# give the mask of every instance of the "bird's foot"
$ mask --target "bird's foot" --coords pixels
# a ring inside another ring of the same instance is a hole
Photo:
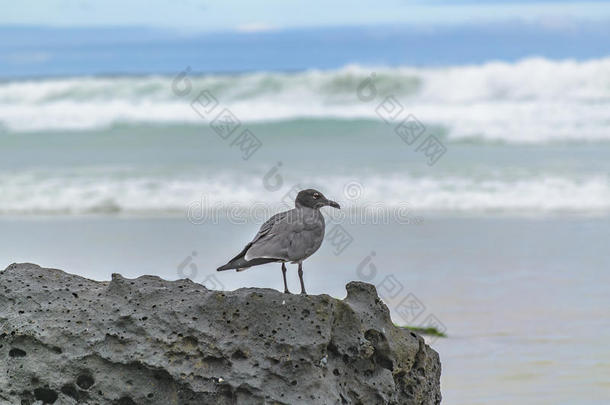
[[[300,294],[301,295],[307,295],[306,291],[304,290],[302,290]]]
[[[284,292],[286,294],[293,294],[287,289],[285,289]]]

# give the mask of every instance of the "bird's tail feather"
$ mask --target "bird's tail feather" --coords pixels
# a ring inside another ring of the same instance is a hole
[[[238,271],[242,271],[250,267],[258,265],[267,263],[281,261],[273,258],[258,258],[250,260],[251,261],[246,260],[242,257],[239,257],[218,268],[217,267],[217,271],[221,271],[234,269]]]

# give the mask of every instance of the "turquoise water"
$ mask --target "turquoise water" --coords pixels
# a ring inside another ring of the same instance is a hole
[[[190,68],[172,75],[93,77],[7,81],[0,83],[0,144],[4,155],[0,162],[0,215],[76,215],[105,212],[137,215],[179,213],[195,201],[206,198],[211,205],[236,204],[246,208],[259,203],[278,203],[294,185],[314,185],[335,198],[358,208],[379,204],[391,209],[407,206],[414,211],[483,212],[506,212],[537,216],[567,212],[578,215],[608,215],[610,206],[608,107],[610,102],[610,59],[577,62],[528,59],[519,62],[439,67],[375,67],[351,66],[329,71],[313,70],[291,73],[271,72],[195,75]],[[236,125],[233,133],[223,134],[221,124],[230,117]]]
[[[527,215],[556,215],[566,212],[572,215],[607,215],[610,210],[609,154],[610,142],[531,144],[455,141],[440,137],[447,151],[435,165],[429,166],[425,155],[406,144],[384,124],[375,121],[318,120],[247,124],[263,144],[249,160],[243,160],[240,150],[222,139],[208,127],[191,125],[127,126],[101,130],[15,134],[0,134],[0,147],[4,150],[0,175],[3,193],[0,197],[0,213],[7,215],[76,215],[105,212],[132,214],[180,215],[193,202],[208,197],[210,205],[235,204],[247,208],[257,203],[278,203],[293,185],[313,185],[349,206],[362,207],[381,204],[390,209],[405,205],[416,211],[447,211],[461,214],[475,212],[506,212]],[[354,199],[345,193],[350,183],[359,189]]]

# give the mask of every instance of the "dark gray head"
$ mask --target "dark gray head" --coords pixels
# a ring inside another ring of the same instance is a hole
[[[314,189],[307,189],[299,192],[296,198],[295,203],[296,207],[306,207],[316,209],[326,206],[330,206],[335,208],[340,209],[339,203],[329,200],[320,192]]]

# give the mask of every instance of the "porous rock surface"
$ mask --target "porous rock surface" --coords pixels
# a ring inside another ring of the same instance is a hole
[[[116,273],[109,282],[99,282],[32,264],[12,264],[0,274],[0,404],[179,404],[440,404],[440,363],[438,354],[424,343],[419,335],[393,326],[387,308],[378,297],[374,286],[359,281],[347,284],[347,297],[342,301],[326,295],[306,296],[285,294],[269,289],[245,288],[230,292],[209,290],[188,280],[166,281],[154,276],[126,279]]]

